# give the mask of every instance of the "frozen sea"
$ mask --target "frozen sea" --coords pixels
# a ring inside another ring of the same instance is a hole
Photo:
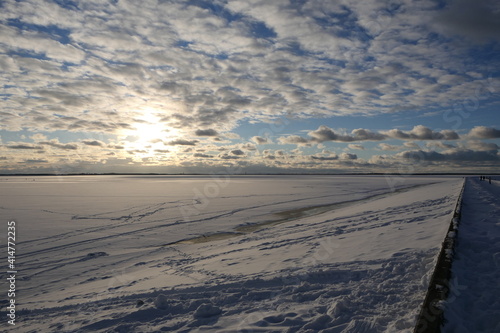
[[[88,176],[0,177],[0,208],[4,221],[16,221],[17,316],[16,332],[156,332],[160,331],[267,332],[396,332],[412,331],[441,244],[451,219],[456,202],[464,181],[462,177],[398,176],[250,176],[216,175],[212,176]]]

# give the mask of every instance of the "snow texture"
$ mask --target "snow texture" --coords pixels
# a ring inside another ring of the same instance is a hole
[[[458,237],[452,269],[452,280],[450,284],[450,294],[448,299],[445,303],[444,324],[442,331],[447,333],[456,332],[500,332],[500,217],[500,180],[493,180],[491,184],[487,181],[481,181],[477,177],[468,179],[463,195],[462,216],[458,231]]]
[[[6,218],[16,220],[18,228],[19,267],[18,332],[192,332],[412,332],[441,243],[446,234],[463,180],[452,177],[400,177],[396,180],[385,177],[322,176],[224,177],[116,177],[39,177],[33,183],[14,178],[2,181],[2,212]]]

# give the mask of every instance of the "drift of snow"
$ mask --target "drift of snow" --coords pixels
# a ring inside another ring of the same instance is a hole
[[[53,332],[151,332],[166,331],[259,332],[294,331],[355,332],[412,331],[442,241],[446,234],[463,181],[459,178],[406,177],[394,187],[383,177],[298,177],[233,177],[223,182],[206,177],[64,177],[63,181],[47,178],[28,183],[17,181],[3,182],[2,205],[6,217],[17,221],[19,237],[19,269],[23,278],[19,282],[19,330]]]

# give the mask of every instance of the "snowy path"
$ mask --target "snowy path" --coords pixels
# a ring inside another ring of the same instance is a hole
[[[427,282],[449,223],[463,182],[461,178],[408,178],[403,185],[407,190],[391,191],[383,178],[357,177],[352,179],[323,177],[283,182],[280,194],[276,191],[281,178],[272,183],[267,179],[248,191],[259,179],[245,183],[245,196],[237,186],[213,199],[205,211],[189,219],[179,219],[179,207],[186,204],[188,196],[155,196],[133,197],[123,206],[124,195],[114,198],[61,199],[71,206],[51,207],[48,200],[39,204],[31,212],[19,206],[15,211],[20,221],[27,220],[30,215],[45,210],[39,216],[44,227],[43,218],[60,217],[61,227],[51,237],[46,230],[31,233],[24,241],[21,259],[24,280],[19,284],[25,294],[19,299],[27,310],[19,311],[20,323],[17,332],[109,332],[207,331],[218,332],[305,332],[309,331],[340,332],[411,332],[427,287]],[[211,241],[170,243],[194,236],[225,232],[229,234],[241,226],[265,220],[277,212],[297,208],[330,204],[329,210],[317,210],[315,214],[276,224],[263,225],[251,232]],[[68,217],[79,224],[66,225]]]
[[[486,181],[480,181],[475,178],[469,178],[466,184],[463,200],[461,224],[459,228],[455,259],[452,268],[452,280],[449,299],[446,306],[444,332],[464,333],[469,332],[500,332],[500,192],[500,181],[496,180],[490,184]]]

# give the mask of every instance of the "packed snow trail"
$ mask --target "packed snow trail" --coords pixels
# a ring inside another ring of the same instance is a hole
[[[450,284],[450,296],[445,304],[444,323],[443,332],[449,333],[474,332],[500,332],[500,180],[492,180],[491,185],[488,180],[482,182],[477,177],[467,179],[463,198],[462,213],[452,270],[452,280]]]

